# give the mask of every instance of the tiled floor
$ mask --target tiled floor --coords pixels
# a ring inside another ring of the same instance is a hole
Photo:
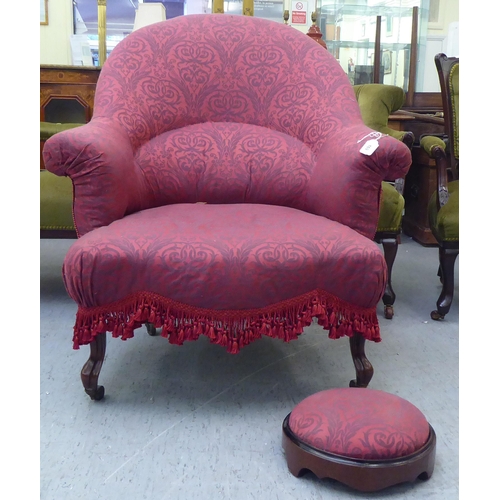
[[[437,268],[437,249],[423,247],[404,236],[394,268],[393,283],[397,296],[394,319],[385,320],[379,307],[383,342],[366,344],[366,352],[376,371],[369,387],[397,394],[419,407],[437,432],[437,453],[434,473],[430,480],[395,486],[378,493],[362,494],[331,480],[320,480],[309,474],[299,479],[289,474],[281,446],[281,422],[296,404],[311,394],[324,389],[347,386],[354,373],[347,339],[329,340],[323,328],[313,325],[296,341],[287,344],[268,337],[244,348],[239,355],[230,355],[222,348],[204,339],[174,347],[160,337],[150,337],[144,329],[136,331],[135,338],[125,341],[110,338],[100,380],[107,390],[105,399],[93,403],[82,388],[78,373],[88,357],[88,349],[72,350],[71,336],[76,307],[66,294],[61,279],[61,263],[71,241],[41,240],[41,265],[40,480],[42,500],[139,500],[249,499],[268,500],[358,499],[369,498],[458,500],[459,484],[458,310],[459,306],[457,259],[455,299],[445,321],[433,322],[429,316],[440,290]]]

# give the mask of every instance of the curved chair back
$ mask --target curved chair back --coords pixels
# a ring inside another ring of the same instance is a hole
[[[114,49],[102,69],[96,90],[94,118],[109,118],[120,123],[127,131],[136,148],[159,135],[187,125],[209,122],[225,122],[253,124],[284,133],[302,141],[316,153],[326,138],[340,122],[363,123],[349,80],[336,60],[315,41],[290,27],[256,18],[243,23],[239,16],[207,16],[203,14],[184,16],[147,26],[132,33]]]
[[[449,140],[447,150],[450,162],[449,167],[453,179],[458,179],[459,149],[459,57],[449,57],[442,53],[435,55],[435,63],[437,70],[441,88],[441,92],[445,126],[445,132]]]
[[[397,86],[382,84],[361,84],[353,86],[357,100],[360,106],[362,117],[365,124],[371,128],[382,133],[390,135],[403,142],[411,149],[414,141],[414,133],[407,131],[398,131],[391,128],[388,125],[390,115],[401,109],[405,102],[406,95],[403,89]]]

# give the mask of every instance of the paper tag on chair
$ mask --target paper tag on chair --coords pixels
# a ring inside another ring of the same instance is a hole
[[[362,154],[370,156],[378,147],[379,143],[377,139],[370,139],[361,147],[360,151]]]

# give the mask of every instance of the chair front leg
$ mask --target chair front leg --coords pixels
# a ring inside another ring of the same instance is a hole
[[[397,237],[383,238],[381,241],[383,247],[385,260],[387,265],[388,273],[386,288],[382,299],[384,304],[384,315],[386,319],[392,319],[394,313],[394,309],[393,307],[396,297],[395,293],[392,287],[392,270],[395,260],[398,248],[398,244]]]
[[[364,348],[365,344],[365,339],[360,333],[356,333],[349,339],[350,343],[350,348],[352,357],[356,371],[356,380],[351,380],[349,385],[352,387],[367,387],[373,375],[374,369],[370,362],[366,357]]]
[[[85,391],[90,397],[93,400],[101,400],[104,396],[104,387],[98,385],[98,379],[104,359],[106,348],[106,333],[103,333],[96,336],[94,340],[90,344],[90,356],[81,371],[81,378]]]
[[[459,250],[440,247],[439,250],[439,257],[442,286],[442,290],[436,304],[438,309],[431,312],[431,318],[434,320],[444,319],[444,316],[449,312],[453,298],[454,292],[454,266]]]

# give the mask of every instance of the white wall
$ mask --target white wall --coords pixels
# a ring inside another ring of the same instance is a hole
[[[40,25],[40,64],[72,65],[72,58],[70,40],[73,25],[72,0],[50,0],[48,4],[49,12],[49,25]],[[448,33],[451,37],[456,33],[459,10],[459,0],[440,0],[441,14],[439,25],[429,26],[429,39],[421,61],[419,61],[419,72],[416,91],[421,92],[440,92],[434,64],[434,55],[438,52],[446,52],[449,46]],[[193,13],[202,11],[206,8],[207,0],[186,0],[186,13]],[[306,33],[310,25],[310,12],[308,12],[308,23],[306,27],[296,27]],[[284,0],[284,4],[290,9],[291,0]],[[314,0],[309,0],[308,9],[314,5]],[[457,46],[456,42],[453,47]]]
[[[436,24],[429,24],[428,29],[428,36],[426,42],[424,54],[419,54],[418,72],[416,87],[416,92],[440,92],[440,86],[434,60],[434,56],[438,53],[442,52],[450,56],[459,56],[458,50],[459,8],[459,0],[440,0],[440,11],[439,22]]]
[[[185,15],[195,14],[208,13],[212,11],[208,9],[208,0],[187,0],[185,3]]]
[[[40,25],[40,64],[72,65],[72,59],[70,37],[72,34],[72,27],[73,23],[72,14],[72,0],[50,0],[48,3],[48,25]]]

